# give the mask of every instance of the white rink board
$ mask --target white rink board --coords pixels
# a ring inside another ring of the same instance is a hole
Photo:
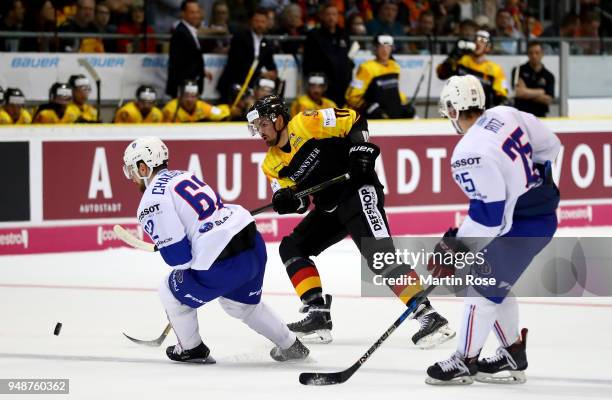
[[[359,297],[359,257],[351,242],[343,241],[316,259],[326,291],[333,294],[334,342],[328,345],[311,345],[312,354],[308,363],[276,364],[268,355],[271,344],[226,315],[215,302],[205,306],[199,311],[200,331],[219,364],[206,366],[175,364],[166,359],[163,348],[143,348],[128,342],[120,332],[150,340],[161,333],[166,321],[154,289],[168,270],[158,255],[125,249],[83,253],[0,257],[0,313],[0,378],[70,378],[71,398],[78,399],[251,399],[280,400],[295,399],[318,400],[393,398],[473,400],[484,399],[609,399],[612,392],[612,345],[609,338],[612,327],[612,299],[526,299],[521,302],[521,323],[530,329],[528,352],[530,366],[527,385],[514,386],[474,384],[470,387],[436,388],[424,384],[425,368],[432,363],[449,356],[454,349],[454,341],[434,350],[422,351],[411,346],[410,337],[416,330],[415,322],[407,321],[346,384],[333,387],[302,387],[296,379],[301,371],[332,371],[346,368],[364,352],[403,310],[396,299],[364,299]],[[286,321],[301,318],[297,311],[299,304],[279,259],[276,246],[269,245],[269,260],[264,288],[264,298]],[[433,303],[457,328],[462,309],[461,300],[440,298]],[[612,228],[563,230],[564,235],[611,236]],[[63,322],[61,335],[53,336],[55,322]],[[493,337],[483,353],[489,354],[496,348]],[[172,334],[163,345],[174,344]]]

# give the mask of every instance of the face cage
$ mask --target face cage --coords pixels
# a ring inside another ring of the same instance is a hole
[[[248,124],[248,128],[251,135],[252,136],[259,136],[263,135],[261,130],[262,124],[268,124],[266,123],[274,124],[277,118],[261,117],[256,119],[252,122]]]
[[[459,115],[459,111],[457,111],[450,100],[446,100],[445,104],[441,99],[439,106],[439,110],[442,115],[450,120],[454,128],[459,135],[464,133],[458,123]]]

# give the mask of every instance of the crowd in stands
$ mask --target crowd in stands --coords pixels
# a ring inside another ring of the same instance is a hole
[[[411,118],[416,114],[412,100],[399,90],[400,69],[392,53],[427,54],[432,50],[427,41],[397,41],[398,36],[438,37],[451,36],[456,39],[442,50],[449,57],[435,68],[439,79],[468,74],[477,76],[485,88],[488,105],[511,104],[508,96],[510,85],[516,89],[516,106],[545,115],[554,97],[554,79],[541,62],[543,53],[557,50],[558,43],[543,44],[536,41],[541,37],[598,38],[609,33],[601,20],[611,15],[600,8],[600,0],[577,0],[581,14],[567,13],[558,23],[544,24],[530,7],[530,1],[513,0],[343,0],[62,0],[3,0],[0,7],[0,31],[72,32],[83,34],[76,37],[41,36],[0,38],[0,51],[152,53],[162,51],[169,53],[168,78],[165,93],[170,99],[161,109],[156,107],[164,95],[145,83],[137,89],[134,100],[116,110],[114,122],[187,122],[243,120],[249,106],[258,98],[271,93],[284,94],[284,85],[273,59],[274,53],[300,54],[305,94],[294,101],[292,113],[328,107],[351,107],[370,118]],[[32,117],[25,107],[25,96],[17,87],[2,91],[0,123],[61,123],[100,122],[99,110],[89,104],[90,82],[84,75],[75,75],[67,82],[57,82],[50,88],[49,102],[32,110]],[[202,53],[228,54],[227,63],[216,86],[220,99],[215,106],[199,98],[210,77],[203,60]],[[486,58],[487,54],[522,54],[529,53],[529,62],[513,72],[510,81],[500,66]],[[354,36],[370,36],[361,46],[372,51],[374,59],[359,65],[354,76],[354,54],[359,48],[354,40]],[[578,42],[572,52],[582,54],[598,54],[603,50],[601,40]],[[89,33],[140,34],[135,40],[95,36],[87,37]],[[170,42],[156,40],[152,33],[171,33]],[[281,40],[268,34],[303,38],[299,41]]]

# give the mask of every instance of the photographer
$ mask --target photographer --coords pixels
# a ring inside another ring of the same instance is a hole
[[[460,40],[456,43],[455,47],[444,62],[437,66],[436,72],[439,79],[445,80],[455,75],[471,75],[476,77],[481,83],[484,89],[486,100],[486,107],[507,104],[508,89],[505,74],[501,66],[494,62],[486,59],[486,55],[490,50],[490,36],[487,31],[477,30],[475,41]]]

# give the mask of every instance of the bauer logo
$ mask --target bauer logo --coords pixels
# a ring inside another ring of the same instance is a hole
[[[28,231],[25,229],[23,229],[19,232],[13,232],[0,234],[0,246],[19,246],[25,249],[29,248],[29,242]]]
[[[58,68],[59,61],[59,57],[14,57],[11,62],[11,68],[39,68],[43,69],[50,68]]]

